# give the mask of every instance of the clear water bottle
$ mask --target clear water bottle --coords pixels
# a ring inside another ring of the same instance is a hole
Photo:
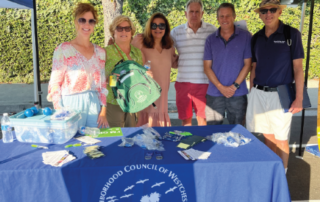
[[[148,60],[145,64],[144,66],[147,70],[151,70],[151,61]]]
[[[2,139],[4,143],[8,143],[13,142],[13,137],[12,130],[10,126],[10,120],[8,116],[8,113],[4,113],[2,118],[1,121],[2,138]]]
[[[100,130],[97,128],[85,127],[85,134],[89,135],[94,138],[95,138],[99,136]]]

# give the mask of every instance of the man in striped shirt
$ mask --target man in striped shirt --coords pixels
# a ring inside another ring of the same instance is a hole
[[[174,42],[174,44],[179,54],[178,71],[177,79],[175,84],[176,92],[176,101],[179,117],[182,121],[182,126],[188,126],[192,125],[193,108],[194,109],[197,117],[198,125],[206,125],[205,106],[206,108],[206,94],[208,86],[208,78],[204,72],[203,63],[204,47],[207,36],[218,30],[216,27],[208,23],[202,22],[202,17],[204,13],[203,8],[203,4],[201,0],[189,0],[186,5],[185,15],[187,19],[187,23],[174,28],[171,32],[171,36]]]

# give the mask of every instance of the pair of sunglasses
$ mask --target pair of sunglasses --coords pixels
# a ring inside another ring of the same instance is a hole
[[[154,30],[158,29],[157,28],[158,26],[160,30],[165,30],[166,28],[166,24],[165,23],[161,23],[157,25],[156,23],[152,23],[151,25],[151,29]]]
[[[270,9],[260,9],[260,13],[263,14],[267,14],[268,12],[269,10],[270,12],[270,13],[274,14],[274,12],[275,14],[278,9],[279,8],[272,8]]]
[[[87,20],[88,19],[83,18],[79,18],[78,21],[79,24],[86,24]],[[89,25],[94,26],[96,24],[96,20],[94,19],[89,19],[88,21]]]
[[[116,29],[118,32],[122,32],[124,29],[126,32],[130,32],[132,30],[131,26],[122,27],[118,26],[117,25]]]

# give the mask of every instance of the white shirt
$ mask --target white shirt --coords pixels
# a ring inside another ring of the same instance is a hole
[[[171,32],[171,36],[174,42],[174,44],[179,54],[178,69],[177,82],[187,82],[194,83],[205,84],[209,83],[208,79],[204,72],[203,61],[204,50],[206,38],[218,29],[215,26],[208,23],[202,22],[201,26],[196,33],[188,26],[188,22],[185,24],[180,25],[174,28]]]

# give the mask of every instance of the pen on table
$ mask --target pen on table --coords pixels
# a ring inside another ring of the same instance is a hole
[[[191,160],[194,160],[192,157],[185,152],[184,151],[180,151]]]
[[[62,161],[66,159],[69,154],[69,153],[65,154],[56,164],[57,165],[61,163]]]
[[[31,147],[36,148],[48,149],[48,147],[36,145],[34,144],[32,144]]]

